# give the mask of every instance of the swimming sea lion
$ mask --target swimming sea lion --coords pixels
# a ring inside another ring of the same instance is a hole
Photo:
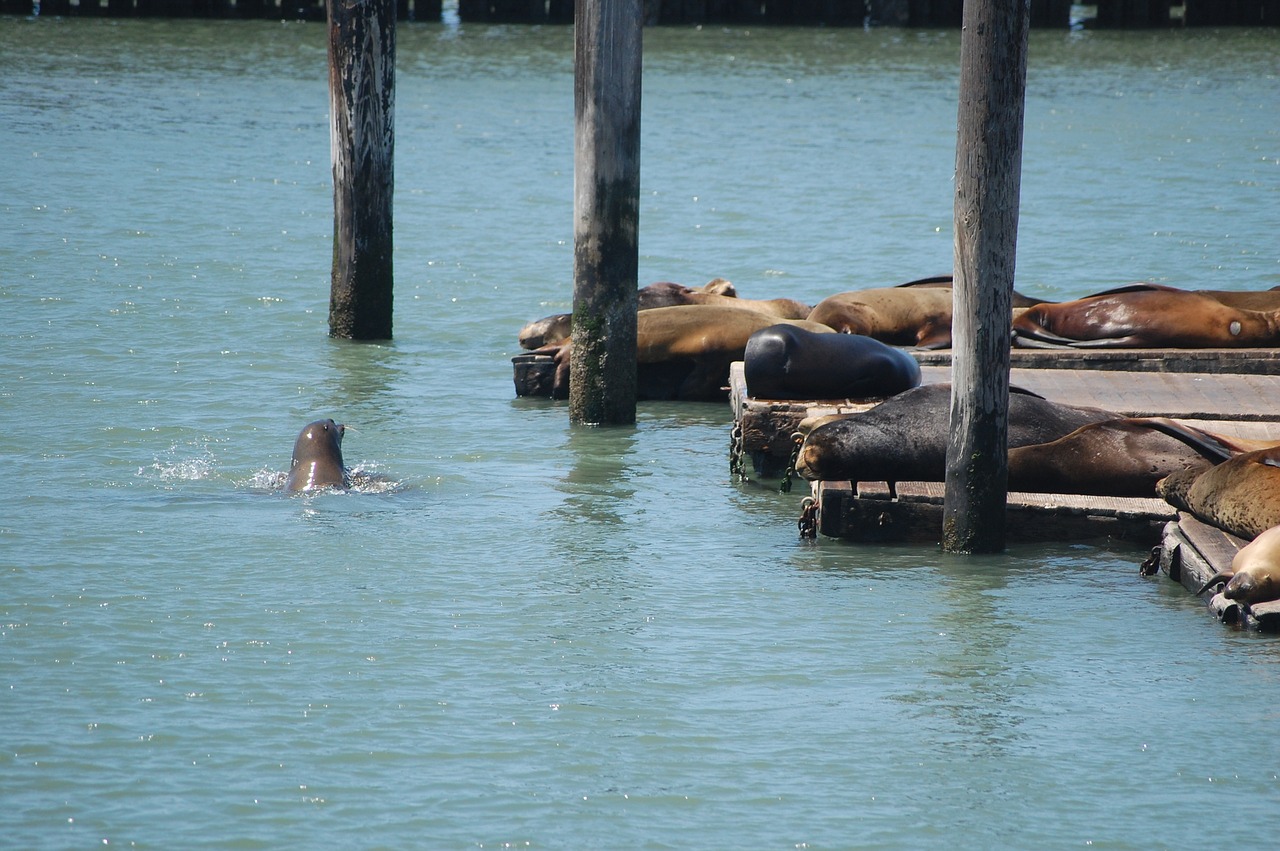
[[[1171,474],[1157,483],[1157,493],[1169,503],[1192,514],[1201,520],[1243,538],[1252,539],[1271,527],[1280,525],[1280,447],[1274,446],[1237,455],[1197,475],[1187,472]]]
[[[1221,593],[1227,598],[1249,605],[1280,599],[1280,526],[1265,530],[1237,552],[1233,559],[1230,570],[1217,574],[1202,586],[1196,594],[1199,595],[1220,583],[1227,582]]]
[[[921,374],[919,364],[910,354],[866,336],[848,334],[816,333],[786,323],[769,326],[753,333],[747,342],[744,354],[744,374],[748,393],[756,398],[773,399],[811,399],[871,398],[890,396],[919,385]]]
[[[1013,327],[1017,340],[1081,347],[1228,348],[1280,345],[1280,311],[1251,310],[1229,306],[1218,299],[1202,293],[1138,285],[1062,303],[1040,305],[1027,309],[1014,319]]]
[[[285,491],[292,492],[310,490],[327,487],[344,488],[348,486],[349,481],[340,446],[346,427],[330,419],[322,419],[310,423],[302,429],[297,438],[293,449],[290,470],[284,483]]]
[[[799,453],[795,471],[808,480],[855,481],[944,481],[951,401],[951,384],[926,384],[894,396],[867,411],[826,422],[809,431]],[[1118,414],[1101,409],[1070,406],[1052,402],[1037,395],[1011,388],[1008,412],[1008,444],[1009,448],[1052,441],[1090,423],[1119,418]]]
[[[742,360],[748,339],[758,330],[781,322],[776,316],[739,308],[714,305],[682,305],[641,311],[637,317],[638,399],[719,400],[726,399],[729,367],[733,361]],[[559,399],[568,397],[571,338],[560,344],[542,348],[539,352],[553,355],[557,366],[552,395]],[[831,329],[801,320],[780,320],[816,333],[832,333]]]

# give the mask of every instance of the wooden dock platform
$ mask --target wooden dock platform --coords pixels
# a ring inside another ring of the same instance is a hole
[[[1105,408],[1127,416],[1168,416],[1213,431],[1249,438],[1280,440],[1280,375],[1255,370],[1250,373],[1214,373],[1206,368],[1182,373],[1151,369],[1064,368],[1060,361],[1047,368],[1027,368],[1027,358],[1011,370],[1011,383],[1061,403]],[[1068,541],[1103,537],[1155,545],[1145,572],[1161,571],[1195,593],[1215,574],[1230,567],[1232,558],[1246,541],[1203,523],[1156,498],[1125,498],[1010,492],[1007,501],[1009,540]],[[945,485],[933,482],[898,483],[826,481],[813,483],[801,514],[802,533],[863,542],[940,542]],[[730,399],[735,415],[733,451],[750,458],[758,476],[781,476],[789,465],[796,426],[806,417],[866,410],[878,403],[874,400],[775,401],[747,397],[742,363],[735,363],[730,373]],[[1217,594],[1208,599],[1209,609],[1224,622],[1261,630],[1280,631],[1280,601],[1247,607]],[[949,357],[923,352],[922,379],[927,383],[950,380]],[[1255,353],[1226,358],[1220,368],[1274,361],[1273,352]],[[1150,356],[1114,359],[1109,366]],[[1039,355],[1055,360],[1056,350]],[[1096,359],[1084,359],[1097,368]]]
[[[1153,573],[1158,569],[1170,579],[1180,583],[1192,594],[1196,594],[1210,578],[1230,566],[1235,555],[1248,541],[1202,522],[1183,512],[1178,512],[1177,519],[1164,525],[1160,544],[1154,548],[1151,560],[1144,565],[1144,572]],[[1224,623],[1271,632],[1280,632],[1280,600],[1248,606],[1226,598],[1220,593],[1206,592],[1208,608]]]

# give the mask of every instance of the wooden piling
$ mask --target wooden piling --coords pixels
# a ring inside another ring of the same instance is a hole
[[[965,0],[961,48],[961,69],[956,162],[952,394],[950,439],[948,444],[942,546],[947,552],[1001,552],[1005,545],[1005,522],[1010,345],[1009,316],[1011,311],[1020,184],[1023,115],[1029,22],[1029,0]]]
[[[392,337],[392,217],[394,126],[395,26],[396,0],[327,0],[331,127],[334,192],[334,231],[329,324],[332,337],[362,340],[384,340]]]
[[[570,363],[570,421],[579,424],[633,424],[636,417],[637,375],[636,347],[640,142],[641,50],[643,7],[641,0],[578,0],[575,24],[575,149],[573,350]]]

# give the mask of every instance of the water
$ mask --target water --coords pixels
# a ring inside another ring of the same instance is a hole
[[[572,87],[568,29],[406,24],[398,35],[395,342],[360,346],[326,338],[331,209],[323,26],[310,24],[1,19],[0,24],[0,316],[0,448],[11,482],[0,520],[0,839],[4,847],[864,847],[1183,847],[1206,840],[1255,848],[1280,827],[1276,702],[1280,644],[1222,627],[1173,582],[1137,577],[1142,550],[1123,544],[1017,546],[998,558],[945,557],[932,547],[874,547],[796,539],[799,496],[730,480],[726,405],[642,404],[635,429],[569,429],[564,404],[514,398],[509,359],[523,321],[568,308],[571,285]],[[949,270],[958,34],[949,32],[704,29],[646,31],[641,279],[696,283],[723,275],[746,296],[806,298]],[[1276,31],[1033,34],[1017,285],[1026,293],[1062,298],[1138,279],[1228,290],[1280,286],[1280,103]],[[377,492],[288,497],[270,490],[303,423],[330,414],[348,424],[347,460],[392,485]]]

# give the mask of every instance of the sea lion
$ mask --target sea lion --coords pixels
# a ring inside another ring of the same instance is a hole
[[[757,398],[772,399],[811,399],[873,398],[890,396],[919,385],[921,376],[919,364],[910,354],[866,336],[847,334],[815,333],[798,326],[783,323],[769,326],[753,333],[747,342],[744,353],[744,375],[748,394]]]
[[[283,488],[290,493],[328,487],[345,488],[349,483],[348,473],[344,464],[341,448],[342,438],[347,428],[331,419],[322,419],[310,423],[301,430],[294,444],[290,469]]]
[[[828,325],[838,331],[869,336],[891,345],[908,346],[930,349],[950,348],[952,339],[953,291],[952,275],[943,275],[909,282],[892,287],[876,288],[839,293],[822,300],[808,315],[808,320]],[[1014,292],[1011,307],[1018,310],[1041,302]]]
[[[787,298],[760,300],[738,298],[733,284],[717,277],[698,290],[673,282],[658,282],[639,289],[637,293],[637,310],[641,311],[672,306],[707,305],[745,309],[772,315],[780,319],[806,319],[811,309],[809,305]],[[572,314],[560,313],[529,322],[517,333],[520,348],[532,350],[562,342],[571,335]]]
[[[1196,475],[1188,471],[1171,474],[1157,483],[1157,494],[1176,507],[1189,512],[1201,520],[1243,538],[1252,539],[1271,527],[1280,525],[1280,445],[1239,454]]]
[[[1030,307],[1013,320],[1013,329],[1019,343],[1062,345],[1077,347],[1213,348],[1268,346],[1280,344],[1280,311],[1252,310],[1234,307],[1206,294],[1147,285],[1135,285],[1067,302]]]
[[[1265,290],[1212,290],[1208,289],[1186,290],[1166,285],[1147,282],[1137,282],[1095,293],[1088,297],[1140,291],[1191,292],[1209,297],[1229,307],[1249,310],[1266,311],[1280,310],[1280,286]]]
[[[726,399],[729,367],[733,361],[742,360],[748,339],[757,331],[780,322],[777,317],[751,310],[717,305],[682,305],[641,311],[637,316],[637,398],[646,400],[663,399],[716,401]],[[565,399],[568,395],[572,339],[542,348],[539,353],[552,355],[557,363],[552,397]],[[780,320],[815,333],[832,333],[831,329],[802,320]]]
[[[944,481],[951,401],[951,384],[939,383],[920,386],[891,397],[870,410],[820,424],[804,438],[795,469],[806,480],[897,481]],[[1012,387],[1009,398],[1007,443],[1010,448],[1053,441],[1089,423],[1119,418],[1118,414],[1098,408],[1077,407],[1055,403],[1033,394]]]
[[[1079,494],[1125,497],[1155,497],[1157,481],[1175,472],[1186,470],[1202,472],[1231,455],[1231,448],[1212,434],[1165,418],[1121,418],[1088,424],[1056,440],[1012,448],[1008,452],[1008,489],[1012,491]]]
[[[692,305],[732,306],[774,315],[781,319],[806,319],[812,307],[791,298],[778,298],[761,300],[740,298],[727,280],[715,279],[700,289],[694,289],[678,284],[667,282],[654,283],[640,289],[637,294],[639,311],[660,307]]]
[[[1222,582],[1227,583],[1221,593],[1224,597],[1249,605],[1280,599],[1280,525],[1265,530],[1237,552],[1232,561],[1230,570],[1218,573],[1202,586],[1196,594],[1199,595]]]

